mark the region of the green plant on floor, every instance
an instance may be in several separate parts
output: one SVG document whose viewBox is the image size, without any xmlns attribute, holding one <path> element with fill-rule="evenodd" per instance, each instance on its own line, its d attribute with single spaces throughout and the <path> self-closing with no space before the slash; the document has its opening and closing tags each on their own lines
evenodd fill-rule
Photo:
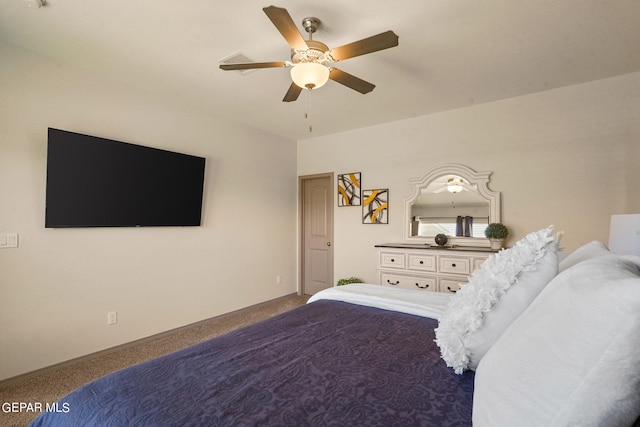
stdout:
<svg viewBox="0 0 640 427">
<path fill-rule="evenodd" d="M 338 286 L 340 286 L 353 283 L 363 283 L 361 279 L 354 277 L 348 277 L 350 278 L 345 278 L 338 280 L 337 285 Z"/>
</svg>

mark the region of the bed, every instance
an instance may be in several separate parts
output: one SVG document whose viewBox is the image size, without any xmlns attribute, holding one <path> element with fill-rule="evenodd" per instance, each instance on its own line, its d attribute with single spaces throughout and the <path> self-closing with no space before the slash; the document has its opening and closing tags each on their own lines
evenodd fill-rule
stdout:
<svg viewBox="0 0 640 427">
<path fill-rule="evenodd" d="M 559 261 L 559 237 L 550 227 L 530 234 L 510 248 L 491 256 L 453 296 L 420 290 L 395 289 L 373 284 L 352 284 L 324 290 L 313 296 L 305 306 L 160 358 L 116 372 L 77 389 L 57 403 L 68 411 L 43 413 L 32 423 L 32 427 L 105 425 L 114 426 L 457 426 L 490 427 L 525 426 L 639 426 L 640 418 L 640 257 L 614 255 L 599 241 L 590 242 Z"/>
<path fill-rule="evenodd" d="M 69 407 L 68 413 L 44 413 L 31 426 L 79 426 L 96 425 L 129 426 L 193 425 L 222 426 L 276 425 L 281 426 L 358 425 L 379 426 L 402 425 L 464 426 L 471 424 L 474 372 L 457 375 L 443 363 L 434 340 L 436 319 L 339 300 L 356 300 L 360 295 L 372 304 L 393 306 L 394 300 L 374 293 L 360 292 L 357 285 L 342 297 L 340 292 L 331 291 L 327 297 L 317 296 L 310 303 L 286 313 L 154 360 L 114 373 L 83 386 L 62 399 L 58 407 Z M 398 302 L 406 310 L 420 310 L 421 306 L 409 296 L 425 296 L 419 291 L 402 293 Z M 431 313 L 436 315 L 443 306 L 442 299 L 433 306 Z M 374 290 L 382 291 L 378 285 L 368 285 Z"/>
</svg>

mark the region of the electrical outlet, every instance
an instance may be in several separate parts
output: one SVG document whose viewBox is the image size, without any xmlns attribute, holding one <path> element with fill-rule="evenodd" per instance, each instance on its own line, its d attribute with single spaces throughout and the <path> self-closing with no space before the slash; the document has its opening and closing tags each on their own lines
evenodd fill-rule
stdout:
<svg viewBox="0 0 640 427">
<path fill-rule="evenodd" d="M 276 278 L 276 284 L 280 285 L 282 282 L 282 278 L 279 274 Z"/>
<path fill-rule="evenodd" d="M 109 312 L 107 315 L 107 323 L 108 325 L 112 325 L 117 323 L 117 312 L 113 311 L 115 312 Z"/>
<path fill-rule="evenodd" d="M 4 234 L 0 234 L 0 248 L 17 248 L 18 246 L 18 233 L 2 233 Z"/>
</svg>

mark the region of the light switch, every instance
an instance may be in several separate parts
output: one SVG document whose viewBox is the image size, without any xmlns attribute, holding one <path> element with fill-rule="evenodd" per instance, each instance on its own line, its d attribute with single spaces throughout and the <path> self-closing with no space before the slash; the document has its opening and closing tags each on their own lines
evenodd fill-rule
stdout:
<svg viewBox="0 0 640 427">
<path fill-rule="evenodd" d="M 0 248 L 17 248 L 18 246 L 18 233 L 2 233 L 4 234 L 0 234 Z"/>
</svg>

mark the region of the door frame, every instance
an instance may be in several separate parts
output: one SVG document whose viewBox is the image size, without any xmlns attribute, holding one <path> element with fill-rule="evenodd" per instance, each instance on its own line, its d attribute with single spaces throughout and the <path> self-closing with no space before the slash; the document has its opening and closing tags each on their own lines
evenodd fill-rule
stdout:
<svg viewBox="0 0 640 427">
<path fill-rule="evenodd" d="M 304 274 L 305 256 L 304 221 L 304 185 L 306 180 L 329 177 L 330 181 L 330 189 L 332 196 L 330 199 L 328 209 L 331 209 L 333 218 L 331 230 L 329 230 L 330 240 L 334 245 L 334 239 L 335 217 L 333 191 L 335 180 L 335 174 L 331 172 L 308 175 L 298 176 L 298 284 L 297 288 L 298 295 L 304 295 Z M 330 259 L 330 275 L 333 281 L 334 267 L 334 259 Z M 332 251 L 335 255 L 335 246 Z"/>
</svg>

